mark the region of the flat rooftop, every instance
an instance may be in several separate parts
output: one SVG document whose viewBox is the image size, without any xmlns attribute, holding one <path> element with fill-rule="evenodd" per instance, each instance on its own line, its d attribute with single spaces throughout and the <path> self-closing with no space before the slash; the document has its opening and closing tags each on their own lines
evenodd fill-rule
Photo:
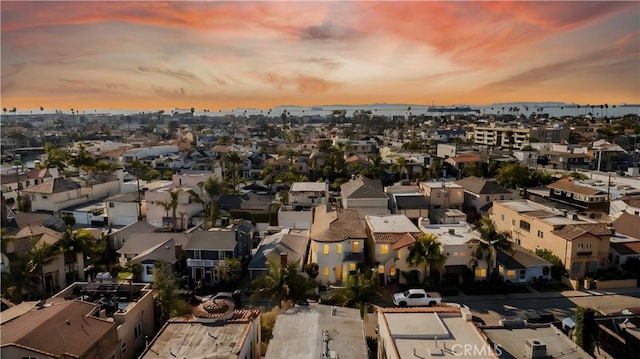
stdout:
<svg viewBox="0 0 640 359">
<path fill-rule="evenodd" d="M 366 221 L 370 226 L 372 232 L 377 233 L 419 233 L 420 231 L 405 215 L 401 214 L 402 215 L 365 216 Z"/>
<path fill-rule="evenodd" d="M 228 323 L 224 325 L 207 325 L 202 323 L 186 322 L 168 322 L 154 340 L 151 347 L 147 349 L 141 358 L 238 358 L 244 343 L 247 339 L 251 323 Z"/>
<path fill-rule="evenodd" d="M 472 358 L 497 358 L 491 347 L 482 337 L 473 323 L 464 319 L 459 313 L 438 313 L 416 312 L 392 313 L 383 313 L 400 358 L 464 357 L 464 349 L 466 345 L 477 349 Z"/>
<path fill-rule="evenodd" d="M 451 181 L 447 182 L 437 181 L 434 181 L 430 182 L 421 182 L 420 184 L 433 189 L 445 187 L 446 188 L 459 188 L 463 189 L 464 187 Z"/>
<path fill-rule="evenodd" d="M 273 338 L 270 342 L 264 359 L 301 358 L 321 358 L 322 346 L 322 331 L 327 330 L 331 339 L 329 343 L 329 351 L 335 351 L 340 359 L 347 359 L 366 358 L 366 348 L 363 322 L 357 309 L 319 305 L 312 305 L 290 308 L 279 313 L 273 331 Z"/>
<path fill-rule="evenodd" d="M 499 345 L 502 351 L 501 359 L 518 359 L 531 357 L 530 350 L 526 344 L 526 340 L 537 340 L 542 344 L 546 345 L 546 358 L 578 359 L 589 358 L 588 354 L 578 347 L 567 337 L 554 327 L 550 326 L 538 327 L 514 328 L 483 328 L 482 331 L 489 340 L 497 345 Z"/>
<path fill-rule="evenodd" d="M 323 182 L 294 182 L 291 187 L 289 191 L 292 192 L 324 192 L 327 188 L 325 183 Z"/>
<path fill-rule="evenodd" d="M 479 234 L 471 229 L 473 228 L 468 223 L 458 223 L 456 224 L 430 224 L 421 226 L 422 232 L 433 234 L 437 236 L 439 241 L 444 245 L 461 245 L 466 244 L 470 239 L 479 238 Z"/>
</svg>

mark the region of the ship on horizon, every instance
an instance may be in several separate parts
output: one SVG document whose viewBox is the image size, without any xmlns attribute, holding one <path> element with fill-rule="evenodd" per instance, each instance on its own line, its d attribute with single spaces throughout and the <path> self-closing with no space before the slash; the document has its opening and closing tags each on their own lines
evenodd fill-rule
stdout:
<svg viewBox="0 0 640 359">
<path fill-rule="evenodd" d="M 428 106 L 427 112 L 451 113 L 465 113 L 474 112 L 479 113 L 480 111 L 479 109 L 475 109 L 470 107 L 471 106 Z"/>
</svg>

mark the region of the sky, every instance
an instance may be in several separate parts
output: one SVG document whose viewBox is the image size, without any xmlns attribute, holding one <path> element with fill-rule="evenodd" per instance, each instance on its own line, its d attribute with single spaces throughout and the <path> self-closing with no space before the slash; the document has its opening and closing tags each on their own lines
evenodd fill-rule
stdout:
<svg viewBox="0 0 640 359">
<path fill-rule="evenodd" d="M 539 101 L 560 101 L 570 103 L 640 103 L 640 2 L 587 1 L 489 2 L 467 1 L 446 2 L 430 1 L 394 2 L 353 1 L 164 2 L 96 1 L 43 2 L 1 1 L 1 101 L 3 107 L 61 109 L 158 109 L 194 107 L 198 109 L 267 108 L 280 105 L 313 105 L 389 103 L 450 105 L 457 104 L 479 105 L 500 102 Z"/>
</svg>

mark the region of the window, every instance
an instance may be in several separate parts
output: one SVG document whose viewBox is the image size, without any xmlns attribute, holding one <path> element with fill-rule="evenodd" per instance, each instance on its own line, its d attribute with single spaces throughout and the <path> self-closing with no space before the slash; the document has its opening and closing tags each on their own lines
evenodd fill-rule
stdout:
<svg viewBox="0 0 640 359">
<path fill-rule="evenodd" d="M 110 208 L 114 208 L 115 207 L 115 203 L 113 202 L 109 202 L 109 206 Z"/>
<path fill-rule="evenodd" d="M 329 274 L 329 267 L 324 267 L 323 271 L 323 275 L 326 276 L 330 275 Z"/>
<path fill-rule="evenodd" d="M 614 264 L 619 264 L 620 260 L 620 256 L 618 255 L 616 255 L 614 259 Z"/>
<path fill-rule="evenodd" d="M 526 277 L 526 271 L 525 269 L 521 269 L 520 272 L 519 280 L 520 278 L 520 280 L 524 280 Z"/>
<path fill-rule="evenodd" d="M 337 254 L 341 254 L 342 252 L 342 244 L 337 244 L 336 251 Z"/>
<path fill-rule="evenodd" d="M 327 255 L 329 254 L 330 246 L 328 244 L 324 244 L 323 247 L 323 254 Z"/>
<path fill-rule="evenodd" d="M 122 343 L 121 348 L 121 353 L 124 354 L 126 352 L 127 348 L 127 343 L 125 342 L 126 343 Z"/>
<path fill-rule="evenodd" d="M 505 198 L 503 194 L 500 195 L 500 200 L 504 200 L 504 198 Z"/>
<path fill-rule="evenodd" d="M 349 271 L 355 271 L 356 269 L 356 264 L 354 263 L 349 263 Z"/>
<path fill-rule="evenodd" d="M 482 268 L 477 268 L 475 271 L 475 275 L 476 277 L 480 277 L 482 278 L 486 277 L 486 274 L 487 270 Z"/>
<path fill-rule="evenodd" d="M 499 266 L 499 273 L 500 275 L 504 275 L 504 268 L 503 266 Z"/>
<path fill-rule="evenodd" d="M 388 254 L 389 249 L 388 245 L 384 244 L 386 245 L 381 245 L 381 249 L 380 250 L 381 254 Z"/>
<path fill-rule="evenodd" d="M 486 197 L 486 202 L 489 202 L 490 201 L 490 197 L 488 194 Z"/>
<path fill-rule="evenodd" d="M 509 278 L 512 278 L 516 276 L 516 274 L 515 270 L 507 270 L 507 274 L 505 275 Z"/>
<path fill-rule="evenodd" d="M 360 251 L 360 242 L 358 241 L 354 241 L 352 244 L 352 252 L 355 253 L 359 253 Z"/>
<path fill-rule="evenodd" d="M 389 272 L 389 276 L 394 277 L 395 277 L 397 272 L 396 273 L 396 268 L 392 266 L 391 268 L 390 266 Z"/>
<path fill-rule="evenodd" d="M 455 257 L 459 256 L 459 253 L 457 252 L 453 252 L 453 256 Z"/>
<path fill-rule="evenodd" d="M 468 256 L 468 252 L 462 251 L 464 252 L 460 252 L 460 256 L 463 257 L 464 257 Z"/>
<path fill-rule="evenodd" d="M 543 231 L 539 230 L 538 229 L 537 234 L 538 238 L 544 238 L 544 234 Z"/>
<path fill-rule="evenodd" d="M 142 323 L 139 323 L 135 326 L 134 331 L 134 339 L 137 339 L 142 333 Z"/>
<path fill-rule="evenodd" d="M 515 221 L 513 218 L 511 222 L 513 227 L 514 225 L 515 227 Z"/>
<path fill-rule="evenodd" d="M 148 265 L 144 267 L 146 268 L 145 269 L 146 275 L 153 275 L 153 266 L 149 265 Z"/>
<path fill-rule="evenodd" d="M 577 275 L 582 274 L 582 262 L 573 262 L 571 268 L 571 274 Z"/>
<path fill-rule="evenodd" d="M 504 221 L 505 219 L 505 218 L 504 214 L 501 214 L 501 221 Z"/>
<path fill-rule="evenodd" d="M 520 219 L 519 226 L 520 228 L 528 232 L 530 231 L 530 224 L 528 222 L 521 220 Z"/>
<path fill-rule="evenodd" d="M 318 246 L 316 242 L 313 243 L 313 247 L 312 247 L 314 252 L 317 251 L 317 246 Z"/>
<path fill-rule="evenodd" d="M 192 259 L 202 259 L 201 256 L 201 250 L 194 250 L 194 258 Z"/>
</svg>

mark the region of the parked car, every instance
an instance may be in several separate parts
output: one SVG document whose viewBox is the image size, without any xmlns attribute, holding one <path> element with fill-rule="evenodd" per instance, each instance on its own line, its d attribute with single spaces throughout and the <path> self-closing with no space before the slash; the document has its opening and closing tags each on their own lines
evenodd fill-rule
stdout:
<svg viewBox="0 0 640 359">
<path fill-rule="evenodd" d="M 393 303 L 397 306 L 403 307 L 410 306 L 435 306 L 441 302 L 442 298 L 439 293 L 428 293 L 423 289 L 410 289 L 403 292 L 395 293 L 393 296 Z"/>
</svg>

